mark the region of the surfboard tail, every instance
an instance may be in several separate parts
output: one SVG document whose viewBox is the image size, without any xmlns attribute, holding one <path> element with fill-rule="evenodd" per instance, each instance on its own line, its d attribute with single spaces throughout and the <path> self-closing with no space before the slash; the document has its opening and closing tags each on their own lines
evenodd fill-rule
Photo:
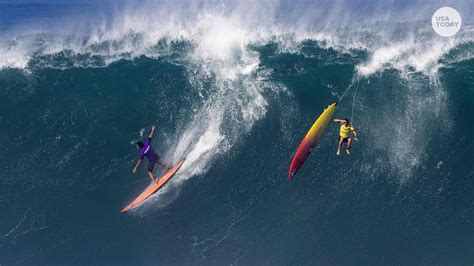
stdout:
<svg viewBox="0 0 474 266">
<path fill-rule="evenodd" d="M 121 210 L 121 212 L 125 212 L 141 204 L 142 203 L 152 195 L 157 192 L 160 188 L 164 186 L 170 178 L 174 176 L 184 162 L 184 160 L 181 160 L 171 169 L 161 177 L 158 181 L 159 182 L 154 182 L 150 185 L 134 200 L 131 203 Z"/>
</svg>

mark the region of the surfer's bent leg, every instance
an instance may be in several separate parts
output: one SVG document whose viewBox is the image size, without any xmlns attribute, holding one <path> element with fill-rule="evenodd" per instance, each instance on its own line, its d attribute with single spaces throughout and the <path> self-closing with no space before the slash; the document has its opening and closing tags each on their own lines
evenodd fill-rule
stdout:
<svg viewBox="0 0 474 266">
<path fill-rule="evenodd" d="M 155 179 L 155 178 L 152 172 L 148 171 L 147 172 L 151 180 L 154 181 Z"/>
<path fill-rule="evenodd" d="M 340 135 L 339 140 L 337 152 L 337 153 L 335 154 L 340 155 L 340 150 L 342 145 L 343 139 Z"/>
<path fill-rule="evenodd" d="M 347 143 L 346 150 L 347 154 L 350 154 L 351 138 L 348 138 Z"/>
<path fill-rule="evenodd" d="M 157 163 L 165 170 L 166 170 L 170 169 L 164 164 L 160 161 L 158 159 Z"/>
<path fill-rule="evenodd" d="M 151 180 L 154 181 L 155 177 L 154 178 L 153 171 L 155 162 L 149 162 L 147 170 L 147 172 Z"/>
<path fill-rule="evenodd" d="M 168 168 L 165 164 L 161 162 L 161 158 L 157 155 L 156 154 L 156 159 L 155 163 L 158 163 L 164 170 L 168 170 L 171 168 Z"/>
</svg>

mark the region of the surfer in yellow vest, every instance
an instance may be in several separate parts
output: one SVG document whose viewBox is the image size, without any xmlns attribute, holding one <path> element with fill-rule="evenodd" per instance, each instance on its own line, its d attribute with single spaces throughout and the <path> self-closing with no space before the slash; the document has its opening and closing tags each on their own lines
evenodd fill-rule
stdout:
<svg viewBox="0 0 474 266">
<path fill-rule="evenodd" d="M 349 156 L 350 154 L 351 139 L 350 134 L 351 132 L 354 136 L 354 140 L 358 141 L 357 134 L 354 127 L 351 125 L 349 119 L 334 119 L 334 122 L 341 125 L 340 130 L 338 148 L 336 153 L 339 157 L 341 147 L 343 142 L 347 143 L 346 150 L 346 152 Z"/>
</svg>

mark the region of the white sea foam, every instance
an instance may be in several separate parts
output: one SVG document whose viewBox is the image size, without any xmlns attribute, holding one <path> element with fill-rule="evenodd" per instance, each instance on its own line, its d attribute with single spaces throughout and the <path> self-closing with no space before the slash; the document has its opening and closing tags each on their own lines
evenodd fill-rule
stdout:
<svg viewBox="0 0 474 266">
<path fill-rule="evenodd" d="M 234 145 L 236 140 L 244 133 L 250 130 L 255 121 L 263 117 L 266 111 L 267 102 L 262 95 L 263 89 L 255 72 L 259 62 L 257 55 L 248 49 L 244 32 L 234 29 L 237 25 L 222 23 L 210 25 L 209 31 L 203 31 L 202 39 L 193 53 L 190 57 L 189 72 L 193 76 L 191 82 L 196 90 L 203 90 L 212 91 L 209 97 L 204 99 L 197 110 L 195 118 L 186 126 L 186 130 L 178 143 L 178 148 L 174 154 L 174 160 L 186 155 L 186 162 L 183 166 L 182 178 L 186 179 L 196 174 L 201 174 L 210 166 L 209 162 L 214 159 L 216 155 L 224 152 Z M 206 87 L 205 84 L 209 79 L 213 79 L 212 88 Z"/>
<path fill-rule="evenodd" d="M 324 8 L 309 4 L 289 5 L 284 1 L 266 1 L 250 2 L 242 1 L 216 2 L 194 1 L 183 3 L 177 3 L 170 1 L 141 1 L 118 7 L 115 11 L 103 16 L 88 17 L 59 20 L 57 25 L 44 26 L 19 30 L 0 37 L 0 68 L 10 67 L 25 68 L 32 57 L 38 55 L 53 54 L 66 50 L 76 54 L 98 55 L 104 57 L 105 64 L 124 58 L 132 58 L 143 55 L 154 57 L 160 56 L 163 51 L 155 47 L 161 40 L 185 40 L 197 45 L 195 52 L 200 53 L 202 58 L 232 57 L 232 51 L 239 51 L 238 46 L 277 40 L 284 51 L 293 51 L 302 40 L 317 40 L 330 47 L 340 49 L 364 49 L 368 51 L 370 59 L 357 67 L 360 75 L 369 75 L 387 66 L 402 67 L 409 65 L 421 69 L 430 68 L 432 63 L 448 52 L 457 44 L 472 39 L 472 27 L 467 22 L 457 38 L 442 38 L 433 33 L 429 25 L 419 24 L 430 15 L 431 6 L 414 2 L 400 11 L 390 7 L 393 3 L 372 2 L 361 10 L 344 1 L 326 3 Z M 77 66 L 95 66 L 89 62 L 78 62 Z M 462 7 L 466 5 L 462 0 L 457 6 Z M 368 11 L 370 16 L 363 13 Z"/>
<path fill-rule="evenodd" d="M 368 76 L 386 68 L 394 68 L 403 72 L 412 67 L 416 71 L 428 74 L 437 72 L 440 65 L 439 60 L 459 44 L 462 43 L 462 39 L 454 39 L 438 40 L 428 39 L 422 40 L 414 38 L 408 38 L 403 41 L 391 44 L 383 45 L 373 50 L 370 55 L 370 59 L 366 62 L 359 64 L 357 67 L 358 74 L 364 76 Z"/>
</svg>

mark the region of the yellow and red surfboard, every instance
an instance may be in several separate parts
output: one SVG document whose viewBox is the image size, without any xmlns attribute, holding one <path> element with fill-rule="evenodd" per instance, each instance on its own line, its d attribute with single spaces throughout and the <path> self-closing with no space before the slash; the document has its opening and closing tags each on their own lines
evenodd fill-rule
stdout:
<svg viewBox="0 0 474 266">
<path fill-rule="evenodd" d="M 184 162 L 184 160 L 181 160 L 171 169 L 156 182 L 153 182 L 134 200 L 121 211 L 122 212 L 128 211 L 130 209 L 139 205 L 156 192 L 163 186 L 164 186 L 169 179 L 176 173 Z"/>
<path fill-rule="evenodd" d="M 326 128 L 330 122 L 335 112 L 337 103 L 333 103 L 327 107 L 315 122 L 302 141 L 293 158 L 289 170 L 288 178 L 290 182 L 294 176 L 300 169 L 310 154 L 312 150 L 318 142 L 322 136 Z"/>
</svg>

